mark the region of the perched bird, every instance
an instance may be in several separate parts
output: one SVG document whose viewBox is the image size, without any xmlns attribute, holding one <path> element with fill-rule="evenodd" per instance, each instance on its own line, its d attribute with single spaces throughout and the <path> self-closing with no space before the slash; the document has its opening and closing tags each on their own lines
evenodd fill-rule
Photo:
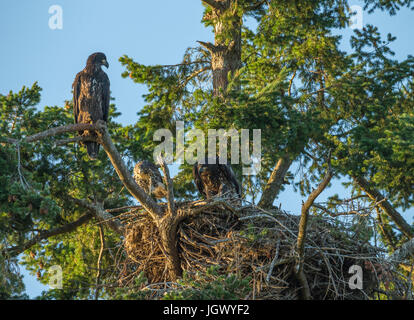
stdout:
<svg viewBox="0 0 414 320">
<path fill-rule="evenodd" d="M 133 176 L 137 184 L 148 194 L 153 195 L 156 199 L 166 198 L 167 194 L 167 190 L 163 182 L 161 175 L 159 171 L 159 167 L 151 162 L 146 160 L 144 160 L 137 163 L 134 168 Z"/>
<path fill-rule="evenodd" d="M 196 163 L 193 167 L 193 177 L 197 188 L 202 196 L 208 199 L 215 195 L 241 198 L 241 188 L 230 165 L 228 164 L 219 164 L 219 157 L 215 157 L 217 158 L 209 163 L 205 159 L 205 164 Z"/>
<path fill-rule="evenodd" d="M 95 123 L 99 120 L 107 121 L 108 117 L 110 98 L 110 82 L 108 76 L 101 68 L 101 66 L 109 67 L 105 54 L 98 52 L 90 55 L 87 60 L 86 66 L 82 71 L 77 74 L 73 83 L 73 108 L 75 123 Z M 88 155 L 92 159 L 96 159 L 99 151 L 99 144 L 95 142 L 89 142 L 87 141 L 83 143 L 86 145 Z M 81 135 L 95 138 L 97 133 L 86 130 L 78 133 Z"/>
</svg>

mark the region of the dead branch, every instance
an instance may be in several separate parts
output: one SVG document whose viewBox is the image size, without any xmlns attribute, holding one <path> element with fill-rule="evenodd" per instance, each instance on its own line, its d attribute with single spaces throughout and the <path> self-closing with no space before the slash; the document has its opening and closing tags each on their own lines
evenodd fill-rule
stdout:
<svg viewBox="0 0 414 320">
<path fill-rule="evenodd" d="M 42 132 L 23 138 L 19 140 L 17 139 L 2 137 L 2 139 L 8 143 L 16 144 L 20 141 L 22 143 L 29 143 L 37 141 L 53 136 L 64 133 L 81 131 L 88 130 L 95 130 L 98 128 L 97 124 L 85 124 L 74 124 L 52 128 Z"/>
<path fill-rule="evenodd" d="M 328 167 L 327 172 L 324 178 L 317 188 L 313 190 L 306 201 L 302 206 L 301 212 L 301 216 L 299 224 L 299 228 L 297 240 L 297 248 L 298 260 L 295 272 L 298 279 L 302 285 L 302 291 L 304 299 L 307 300 L 312 299 L 310 289 L 307 281 L 306 276 L 303 270 L 304 260 L 304 250 L 305 246 L 306 232 L 308 221 L 309 210 L 313 204 L 316 199 L 320 194 L 328 185 L 333 175 L 329 157 L 328 163 Z"/>
<path fill-rule="evenodd" d="M 99 295 L 101 271 L 101 261 L 103 253 L 105 246 L 104 230 L 101 224 L 98 226 L 99 230 L 100 242 L 101 244 L 98 258 L 97 265 L 96 285 L 95 296 L 95 300 L 98 300 Z"/>
<path fill-rule="evenodd" d="M 134 209 L 138 210 L 144 208 L 141 206 L 125 206 L 123 207 L 115 208 L 111 209 L 107 209 L 105 210 L 109 213 L 116 213 L 126 210 L 130 209 Z"/>
<path fill-rule="evenodd" d="M 342 212 L 338 212 L 336 213 L 317 203 L 313 203 L 312 206 L 323 211 L 332 217 L 336 217 L 350 215 L 355 215 L 366 216 L 371 214 L 374 209 L 378 207 L 380 203 L 381 203 L 386 200 L 384 199 L 381 200 L 373 204 L 369 207 L 363 208 L 361 208 L 357 210 L 351 210 Z"/>
<path fill-rule="evenodd" d="M 197 41 L 197 42 L 210 52 L 216 52 L 218 49 L 216 45 L 215 45 L 210 42 Z"/>
<path fill-rule="evenodd" d="M 128 190 L 142 205 L 145 209 L 151 216 L 155 220 L 157 220 L 163 216 L 162 208 L 147 194 L 137 185 L 131 174 L 127 168 L 121 156 L 114 145 L 110 136 L 108 132 L 106 124 L 102 121 L 97 121 L 98 131 L 98 141 L 103 147 L 109 158 L 119 177 L 121 181 Z"/>
<path fill-rule="evenodd" d="M 161 155 L 158 161 L 160 166 L 162 170 L 164 175 L 163 177 L 167 190 L 167 200 L 169 213 L 173 218 L 176 214 L 174 199 L 174 195 L 173 186 L 170 176 L 168 167 L 165 162 Z"/>
<path fill-rule="evenodd" d="M 276 263 L 279 257 L 280 243 L 280 238 L 277 243 L 276 252 L 274 257 L 269 268 L 268 274 L 267 274 L 266 278 L 266 282 L 269 282 L 270 278 Z"/>
<path fill-rule="evenodd" d="M 96 139 L 92 136 L 77 136 L 79 137 L 70 138 L 66 139 L 58 140 L 54 142 L 53 147 L 62 146 L 70 143 L 89 142 L 96 142 Z"/>
</svg>

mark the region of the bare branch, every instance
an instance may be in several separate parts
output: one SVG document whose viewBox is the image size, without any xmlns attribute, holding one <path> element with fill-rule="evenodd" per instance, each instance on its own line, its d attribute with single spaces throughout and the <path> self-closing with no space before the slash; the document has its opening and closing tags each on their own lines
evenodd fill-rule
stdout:
<svg viewBox="0 0 414 320">
<path fill-rule="evenodd" d="M 97 265 L 96 285 L 95 296 L 95 300 L 98 300 L 99 295 L 101 271 L 101 261 L 103 253 L 105 247 L 104 230 L 101 224 L 97 227 L 99 228 L 100 241 L 101 245 L 98 258 Z"/>
<path fill-rule="evenodd" d="M 128 190 L 137 200 L 141 202 L 146 210 L 155 218 L 154 215 L 159 217 L 162 216 L 162 210 L 154 201 L 151 197 L 146 194 L 136 183 L 132 177 L 116 148 L 113 143 L 107 129 L 106 123 L 103 121 L 99 121 L 94 124 L 75 124 L 57 127 L 29 136 L 19 141 L 14 139 L 6 138 L 5 141 L 11 143 L 15 143 L 24 142 L 29 143 L 67 132 L 74 132 L 88 130 L 100 132 L 100 136 L 97 141 L 103 146 L 115 169 L 120 179 Z"/>
<path fill-rule="evenodd" d="M 273 259 L 269 268 L 268 274 L 267 274 L 266 278 L 266 282 L 269 282 L 270 280 L 270 278 L 276 263 L 278 258 L 279 258 L 280 242 L 280 238 L 277 243 L 275 255 Z"/>
<path fill-rule="evenodd" d="M 301 217 L 299 227 L 299 232 L 298 236 L 297 245 L 299 255 L 303 255 L 304 245 L 306 233 L 307 220 L 310 207 L 311 207 L 316 199 L 327 186 L 329 183 L 333 175 L 332 170 L 329 163 L 327 172 L 324 178 L 317 188 L 313 190 L 309 196 L 306 201 L 302 206 L 301 213 Z"/>
<path fill-rule="evenodd" d="M 213 44 L 210 42 L 196 41 L 200 44 L 210 52 L 215 52 L 217 49 L 217 47 Z"/>
<path fill-rule="evenodd" d="M 312 206 L 321 210 L 331 216 L 334 217 L 349 215 L 355 215 L 366 216 L 370 215 L 375 208 L 382 202 L 386 200 L 384 199 L 375 203 L 369 207 L 366 207 L 358 209 L 341 212 L 336 213 L 329 210 L 323 206 L 317 203 L 313 203 Z"/>
<path fill-rule="evenodd" d="M 157 65 L 152 67 L 155 68 L 167 68 L 183 66 L 191 65 L 195 64 L 210 63 L 210 61 L 204 60 L 196 60 L 194 61 L 181 63 L 169 65 Z"/>
<path fill-rule="evenodd" d="M 92 136 L 80 136 L 72 138 L 71 138 L 59 140 L 55 141 L 53 145 L 55 147 L 65 145 L 71 143 L 86 142 L 90 141 L 92 142 L 96 142 L 96 139 Z"/>
<path fill-rule="evenodd" d="M 167 190 L 167 200 L 169 213 L 172 217 L 176 217 L 176 212 L 174 200 L 174 196 L 173 185 L 170 176 L 168 167 L 165 162 L 161 155 L 158 160 L 164 175 L 164 180 Z"/>
<path fill-rule="evenodd" d="M 86 124 L 82 123 L 80 124 L 74 124 L 52 128 L 44 131 L 24 138 L 20 140 L 5 137 L 1 137 L 2 140 L 8 143 L 16 144 L 21 143 L 29 143 L 44 139 L 53 136 L 64 133 L 70 132 L 74 132 L 88 130 L 95 130 L 98 128 L 96 124 Z"/>
<path fill-rule="evenodd" d="M 324 178 L 317 188 L 313 190 L 306 201 L 302 206 L 301 215 L 297 240 L 297 245 L 298 261 L 296 267 L 295 273 L 298 279 L 302 285 L 302 292 L 304 299 L 308 300 L 312 298 L 309 286 L 303 269 L 304 261 L 304 249 L 306 236 L 306 232 L 309 212 L 310 207 L 311 207 L 316 199 L 320 194 L 328 185 L 333 175 L 330 162 L 330 157 L 329 155 L 328 164 L 328 168 Z"/>
<path fill-rule="evenodd" d="M 64 133 L 70 132 L 74 132 L 88 130 L 93 130 L 91 131 L 98 129 L 98 126 L 95 124 L 87 124 L 81 123 L 79 124 L 74 124 L 63 126 L 52 128 L 48 130 L 27 137 L 22 140 L 22 142 L 26 142 L 28 143 L 44 139 L 48 137 L 53 136 Z"/>
<path fill-rule="evenodd" d="M 163 214 L 161 207 L 147 194 L 137 185 L 131 174 L 127 168 L 121 156 L 112 141 L 107 129 L 105 122 L 101 121 L 98 121 L 99 132 L 99 136 L 98 141 L 103 147 L 109 158 L 119 177 L 121 181 L 131 194 L 141 203 L 144 208 L 151 216 L 155 221 L 160 218 Z"/>
<path fill-rule="evenodd" d="M 107 209 L 105 210 L 109 213 L 115 213 L 130 209 L 141 209 L 144 207 L 140 206 L 125 206 L 123 207 L 115 208 L 111 209 Z"/>
</svg>

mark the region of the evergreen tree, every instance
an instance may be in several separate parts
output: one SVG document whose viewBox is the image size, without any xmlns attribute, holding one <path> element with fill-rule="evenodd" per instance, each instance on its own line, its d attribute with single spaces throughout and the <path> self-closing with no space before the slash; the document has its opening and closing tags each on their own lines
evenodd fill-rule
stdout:
<svg viewBox="0 0 414 320">
<path fill-rule="evenodd" d="M 310 195 L 314 186 L 324 180 L 327 158 L 331 159 L 334 175 L 351 179 L 356 192 L 369 198 L 370 203 L 376 206 L 382 240 L 391 253 L 414 236 L 413 228 L 402 217 L 396 208 L 411 209 L 414 201 L 414 112 L 414 59 L 411 55 L 402 61 L 392 60 L 392 34 L 383 40 L 376 27 L 368 25 L 353 34 L 350 53 L 340 50 L 341 36 L 333 36 L 333 31 L 347 27 L 351 17 L 347 2 L 342 0 L 267 1 L 203 0 L 205 8 L 202 22 L 214 32 L 214 44 L 198 40 L 199 45 L 187 49 L 181 62 L 174 65 L 143 65 L 126 55 L 119 59 L 126 69 L 122 76 L 148 87 L 144 106 L 138 113 L 137 123 L 129 127 L 114 122 L 119 113 L 112 104 L 107 128 L 130 173 L 136 160 L 151 159 L 156 142 L 152 141 L 156 129 L 165 128 L 175 132 L 177 121 L 184 121 L 185 129 L 196 128 L 206 133 L 211 129 L 261 129 L 262 169 L 256 176 L 241 176 L 241 165 L 234 166 L 238 177 L 243 180 L 244 197 L 253 199 L 263 209 L 271 208 L 286 182 L 295 180 L 289 170 L 293 162 L 300 162 L 305 173 L 295 184 L 303 195 Z M 71 139 L 71 133 L 60 133 L 36 143 L 25 142 L 24 138 L 55 127 L 73 124 L 71 101 L 63 107 L 46 107 L 40 112 L 36 107 L 40 101 L 41 88 L 35 83 L 31 88 L 23 87 L 20 92 L 0 96 L 0 268 L 0 298 L 25 298 L 22 278 L 15 266 L 18 262 L 36 275 L 42 283 L 47 284 L 51 276 L 47 271 L 54 264 L 63 268 L 63 290 L 48 290 L 40 299 L 144 298 L 137 289 L 127 293 L 115 289 L 118 270 L 114 266 L 122 239 L 111 222 L 103 223 L 99 215 L 90 213 L 134 205 L 134 200 L 127 185 L 105 152 L 101 152 L 96 161 L 89 161 L 84 148 Z M 183 164 L 174 180 L 175 197 L 180 200 L 197 198 L 189 164 Z M 403 6 L 411 7 L 412 0 L 399 1 L 365 0 L 366 9 L 371 12 L 379 9 L 394 15 Z M 334 196 L 324 208 L 312 208 L 319 215 L 335 212 L 340 199 Z M 236 281 L 243 289 L 231 287 L 224 296 L 234 297 L 234 292 L 244 292 L 245 281 Z M 244 24 L 245 17 L 254 17 L 257 26 L 254 30 Z M 362 237 L 370 240 L 372 227 L 361 223 L 366 232 Z M 141 274 L 135 281 L 137 287 L 146 282 Z M 195 296 L 192 292 L 186 292 L 180 296 Z M 121 210 L 111 213 L 115 219 Z"/>
</svg>

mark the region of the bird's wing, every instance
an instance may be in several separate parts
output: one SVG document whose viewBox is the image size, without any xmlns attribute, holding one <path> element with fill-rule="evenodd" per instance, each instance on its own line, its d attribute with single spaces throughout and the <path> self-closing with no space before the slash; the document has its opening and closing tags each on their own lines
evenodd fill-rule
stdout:
<svg viewBox="0 0 414 320">
<path fill-rule="evenodd" d="M 153 163 L 148 161 L 148 168 L 152 174 L 154 178 L 155 182 L 159 183 L 163 183 L 163 179 L 158 169 L 158 166 Z"/>
<path fill-rule="evenodd" d="M 205 196 L 204 186 L 201 178 L 199 174 L 198 168 L 198 164 L 196 162 L 193 167 L 193 175 L 194 181 L 198 190 L 200 193 L 201 194 Z"/>
<path fill-rule="evenodd" d="M 109 113 L 110 97 L 110 82 L 108 77 L 104 72 L 103 81 L 102 100 L 102 105 L 103 119 L 106 123 L 107 122 Z"/>
<path fill-rule="evenodd" d="M 230 165 L 221 164 L 223 165 L 219 165 L 221 170 L 223 174 L 229 182 L 231 182 L 234 186 L 238 195 L 241 197 L 241 188 L 239 182 L 238 182 L 234 173 Z"/>
<path fill-rule="evenodd" d="M 75 121 L 75 123 L 78 123 L 79 108 L 80 108 L 78 99 L 79 99 L 80 92 L 81 88 L 81 73 L 83 72 L 79 72 L 76 76 L 72 86 L 73 90 L 73 110 Z"/>
</svg>

